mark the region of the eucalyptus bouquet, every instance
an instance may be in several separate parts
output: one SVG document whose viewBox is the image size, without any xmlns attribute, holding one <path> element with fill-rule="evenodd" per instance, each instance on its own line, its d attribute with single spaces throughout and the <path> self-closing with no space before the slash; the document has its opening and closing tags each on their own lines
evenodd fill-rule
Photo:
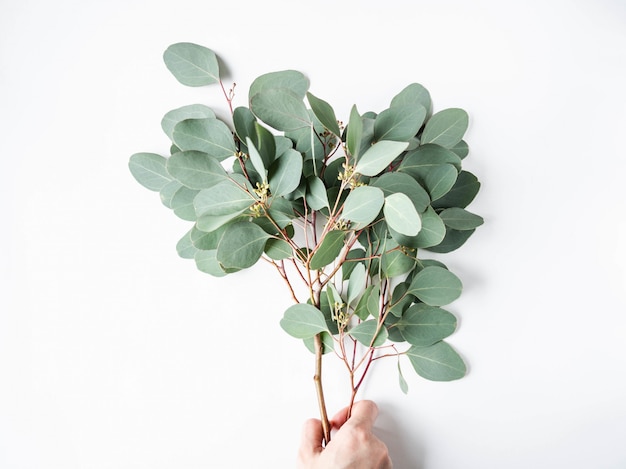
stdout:
<svg viewBox="0 0 626 469">
<path fill-rule="evenodd" d="M 179 256 L 194 260 L 200 271 L 219 277 L 251 267 L 261 259 L 273 266 L 295 302 L 284 313 L 280 325 L 290 335 L 302 341 L 315 357 L 315 382 L 326 441 L 330 436 L 322 385 L 322 355 L 333 354 L 345 363 L 351 387 L 350 406 L 373 363 L 382 358 L 397 358 L 400 388 L 408 392 L 399 361 L 404 356 L 419 375 L 429 380 L 448 381 L 464 377 L 467 367 L 456 351 L 443 340 L 456 330 L 456 316 L 442 308 L 460 297 L 462 282 L 439 261 L 422 257 L 424 252 L 445 253 L 460 248 L 484 220 L 466 209 L 481 187 L 475 175 L 461 168 L 469 149 L 463 137 L 469 123 L 466 112 L 456 107 L 433 113 L 429 91 L 415 82 L 398 93 L 384 111 L 360 113 L 353 105 L 346 125 L 338 120 L 330 104 L 309 92 L 309 80 L 299 71 L 287 70 L 260 75 L 250 86 L 247 105 L 234 107 L 234 85 L 228 91 L 221 80 L 218 59 L 212 50 L 189 42 L 171 45 L 164 53 L 165 64 L 179 82 L 192 87 L 214 85 L 220 87 L 231 115 L 225 122 L 206 104 L 187 105 L 168 112 L 161 121 L 162 129 L 172 142 L 168 158 L 154 153 L 136 153 L 130 158 L 129 169 L 140 184 L 160 194 L 161 201 L 179 217 L 193 224 L 177 245 Z"/>
</svg>

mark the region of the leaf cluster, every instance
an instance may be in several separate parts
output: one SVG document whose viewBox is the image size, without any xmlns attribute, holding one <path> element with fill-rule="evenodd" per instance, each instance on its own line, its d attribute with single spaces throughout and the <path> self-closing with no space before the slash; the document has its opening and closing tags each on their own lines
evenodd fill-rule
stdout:
<svg viewBox="0 0 626 469">
<path fill-rule="evenodd" d="M 281 328 L 313 350 L 313 338 L 320 335 L 326 352 L 336 352 L 354 373 L 360 366 L 382 356 L 406 356 L 417 373 L 430 380 L 446 381 L 462 378 L 467 370 L 462 359 L 444 339 L 456 330 L 456 316 L 443 308 L 461 295 L 461 281 L 440 262 L 422 257 L 422 252 L 447 253 L 462 246 L 484 219 L 466 209 L 481 188 L 477 177 L 461 166 L 470 149 L 463 138 L 468 126 L 468 115 L 463 109 L 451 108 L 433 113 L 430 92 L 415 82 L 397 93 L 383 111 L 360 113 L 354 105 L 346 125 L 338 120 L 330 104 L 309 92 L 309 80 L 299 71 L 287 70 L 260 75 L 250 86 L 247 105 L 232 108 L 232 93 L 224 95 L 232 111 L 230 120 L 222 120 L 205 104 L 186 105 L 168 112 L 162 119 L 162 129 L 172 143 L 169 156 L 139 152 L 130 158 L 129 169 L 140 184 L 159 193 L 162 203 L 193 225 L 176 246 L 182 258 L 193 259 L 200 271 L 219 277 L 251 267 L 262 259 L 272 263 L 290 288 L 296 304 L 287 309 L 281 321 Z M 178 81 L 187 86 L 222 85 L 217 57 L 210 49 L 188 42 L 171 45 L 163 55 L 167 67 Z M 293 278 L 305 284 L 308 298 L 299 301 L 292 286 Z M 346 343 L 366 350 L 362 361 L 350 359 Z M 406 383 L 400 371 L 400 385 L 406 392 Z"/>
</svg>

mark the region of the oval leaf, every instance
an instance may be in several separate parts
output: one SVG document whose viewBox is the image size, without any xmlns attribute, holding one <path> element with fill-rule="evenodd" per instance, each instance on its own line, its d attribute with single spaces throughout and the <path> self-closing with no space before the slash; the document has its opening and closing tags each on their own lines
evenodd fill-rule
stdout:
<svg viewBox="0 0 626 469">
<path fill-rule="evenodd" d="M 421 139 L 423 144 L 430 143 L 434 143 L 446 148 L 451 148 L 461 141 L 468 126 L 469 119 L 467 114 L 463 109 L 453 108 L 449 108 L 441 111 L 433 115 L 426 123 Z"/>
<path fill-rule="evenodd" d="M 482 225 L 484 221 L 483 218 L 477 215 L 458 207 L 454 207 L 443 210 L 439 215 L 447 227 L 457 230 L 470 230 Z"/>
<path fill-rule="evenodd" d="M 269 170 L 269 184 L 271 193 L 275 197 L 284 196 L 296 190 L 299 186 L 302 173 L 303 164 L 302 155 L 294 149 L 288 149 L 273 163 Z"/>
<path fill-rule="evenodd" d="M 356 224 L 356 227 L 363 227 L 375 220 L 384 204 L 384 195 L 381 189 L 370 186 L 361 186 L 354 189 L 350 192 L 344 204 L 342 218 L 349 220 Z"/>
<path fill-rule="evenodd" d="M 178 43 L 170 46 L 166 49 L 163 58 L 167 67 L 179 82 L 185 85 L 194 87 L 207 85 L 219 82 L 219 67 L 217 58 L 214 52 L 207 48 L 193 43 Z"/>
<path fill-rule="evenodd" d="M 426 347 L 412 346 L 406 353 L 417 374 L 429 380 L 436 381 L 450 381 L 462 378 L 466 372 L 466 367 L 462 359 L 450 345 L 445 342 L 441 341 Z"/>
<path fill-rule="evenodd" d="M 182 184 L 191 189 L 203 189 L 211 187 L 224 181 L 228 178 L 227 173 L 218 161 L 214 158 L 205 153 L 196 151 L 184 151 L 175 154 L 170 157 L 167 162 L 167 171 Z"/>
<path fill-rule="evenodd" d="M 414 83 L 409 85 L 393 98 L 389 107 L 404 106 L 416 106 L 420 105 L 424 107 L 427 112 L 430 112 L 431 106 L 431 98 L 429 93 L 425 87 L 417 83 Z"/>
<path fill-rule="evenodd" d="M 418 303 L 411 306 L 403 313 L 402 317 L 396 324 L 402 335 L 409 344 L 419 346 L 429 346 L 451 335 L 456 330 L 456 317 L 447 311 L 440 308 L 426 305 L 422 303 Z"/>
<path fill-rule="evenodd" d="M 309 86 L 309 81 L 303 73 L 293 70 L 285 70 L 283 71 L 271 72 L 257 77 L 250 86 L 249 95 L 249 99 L 261 92 L 272 89 L 288 89 L 301 99 L 303 99 Z"/>
<path fill-rule="evenodd" d="M 313 337 L 321 332 L 328 331 L 328 328 L 322 312 L 313 306 L 308 304 L 301 303 L 289 307 L 285 312 L 283 317 L 280 322 L 280 326 L 290 335 L 296 338 L 303 339 Z"/>
<path fill-rule="evenodd" d="M 344 245 L 343 243 L 345 236 L 345 232 L 338 230 L 334 230 L 327 233 L 319 246 L 315 251 L 310 261 L 309 268 L 312 270 L 317 270 L 329 264 L 335 260 L 341 251 Z"/>
<path fill-rule="evenodd" d="M 166 135 L 173 141 L 173 132 L 175 125 L 184 120 L 191 119 L 216 118 L 214 111 L 210 108 L 201 104 L 193 104 L 178 108 L 168 112 L 163 118 L 161 122 L 161 126 Z"/>
<path fill-rule="evenodd" d="M 256 201 L 253 197 L 231 181 L 228 180 L 224 182 L 200 191 L 194 201 L 195 210 L 198 217 L 205 215 L 216 216 L 235 214 L 251 206 Z"/>
<path fill-rule="evenodd" d="M 341 131 L 339 127 L 335 113 L 330 104 L 323 100 L 316 97 L 308 91 L 306 95 L 313 112 L 323 126 L 335 135 L 339 137 L 341 136 Z"/>
<path fill-rule="evenodd" d="M 417 134 L 423 123 L 426 116 L 426 109 L 420 105 L 407 105 L 405 106 L 395 106 L 381 112 L 376 118 L 374 125 L 374 136 L 376 140 L 408 141 Z"/>
<path fill-rule="evenodd" d="M 217 250 L 204 250 L 196 252 L 194 259 L 195 259 L 196 266 L 200 271 L 211 275 L 215 277 L 222 277 L 228 275 L 217 260 L 216 257 Z"/>
<path fill-rule="evenodd" d="M 386 342 L 388 335 L 386 328 L 381 326 L 379 331 L 378 328 L 378 320 L 374 319 L 365 321 L 350 329 L 349 334 L 360 343 L 368 347 L 377 347 L 382 345 Z M 376 337 L 374 338 L 375 333 Z"/>
<path fill-rule="evenodd" d="M 442 267 L 434 266 L 429 266 L 420 271 L 413 279 L 407 292 L 415 296 L 424 303 L 433 306 L 440 306 L 448 304 L 454 301 L 460 296 L 462 289 L 462 284 L 458 277 L 448 270 Z"/>
<path fill-rule="evenodd" d="M 270 126 L 277 130 L 284 131 L 291 131 L 312 126 L 312 122 L 302 99 L 288 89 L 270 89 L 260 92 L 252 97 L 250 103 L 250 108 L 257 117 Z"/>
<path fill-rule="evenodd" d="M 232 156 L 236 153 L 236 149 L 233 136 L 231 131 L 225 123 L 220 120 L 212 118 L 204 119 L 188 119 L 179 123 L 174 127 L 173 136 L 174 143 L 182 150 L 194 150 L 206 153 L 220 161 Z"/>
<path fill-rule="evenodd" d="M 129 164 L 130 171 L 134 178 L 143 186 L 152 191 L 159 191 L 173 180 L 166 169 L 166 164 L 167 160 L 162 156 L 154 153 L 136 153 L 130 157 Z"/>
<path fill-rule="evenodd" d="M 218 246 L 216 256 L 217 260 L 221 263 L 224 268 L 244 269 L 250 267 L 256 263 L 263 253 L 266 241 L 270 237 L 265 231 L 256 224 L 245 221 L 240 221 L 229 225 L 224 234 Z"/>
<path fill-rule="evenodd" d="M 402 193 L 395 193 L 387 196 L 384 203 L 383 212 L 385 216 L 385 220 L 390 227 L 398 232 L 407 236 L 416 236 L 421 228 L 421 219 L 413 203 L 408 196 Z"/>
<path fill-rule="evenodd" d="M 412 177 L 408 174 L 398 172 L 382 173 L 382 175 L 374 180 L 370 185 L 382 189 L 386 197 L 394 193 L 402 193 L 409 197 L 418 212 L 422 212 L 426 210 L 430 203 L 430 196 L 422 186 Z"/>
<path fill-rule="evenodd" d="M 449 164 L 444 164 L 433 167 L 426 176 L 424 182 L 432 201 L 434 201 L 442 197 L 451 190 L 455 183 L 458 176 L 457 168 Z"/>
<path fill-rule="evenodd" d="M 359 159 L 353 171 L 366 176 L 374 176 L 382 171 L 398 156 L 408 147 L 408 143 L 382 140 L 371 146 Z"/>
<path fill-rule="evenodd" d="M 475 175 L 467 171 L 461 171 L 459 174 L 455 183 L 451 190 L 441 198 L 432 204 L 434 208 L 438 208 L 459 207 L 464 208 L 471 203 L 477 194 L 480 188 L 480 183 Z"/>
<path fill-rule="evenodd" d="M 363 132 L 363 122 L 355 105 L 354 105 L 351 110 L 347 132 L 347 145 L 349 153 L 355 158 L 358 158 L 361 144 L 361 140 Z"/>
</svg>

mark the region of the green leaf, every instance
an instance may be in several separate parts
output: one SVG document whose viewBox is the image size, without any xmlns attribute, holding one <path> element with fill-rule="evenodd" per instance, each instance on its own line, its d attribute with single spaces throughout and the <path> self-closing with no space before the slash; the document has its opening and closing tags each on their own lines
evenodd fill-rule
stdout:
<svg viewBox="0 0 626 469">
<path fill-rule="evenodd" d="M 376 118 L 374 125 L 374 137 L 376 141 L 385 140 L 402 141 L 407 142 L 416 135 L 423 123 L 426 116 L 426 109 L 420 105 L 411 105 L 402 106 L 395 106 L 381 112 Z"/>
<path fill-rule="evenodd" d="M 177 180 L 173 180 L 168 183 L 159 191 L 162 204 L 171 209 L 172 209 L 172 202 L 173 198 L 178 190 L 184 186 Z"/>
<path fill-rule="evenodd" d="M 408 385 L 402 373 L 401 366 L 400 367 L 400 362 L 398 359 L 397 369 L 398 367 L 398 373 L 399 385 L 403 393 L 406 394 L 408 393 Z"/>
<path fill-rule="evenodd" d="M 276 224 L 282 229 L 288 226 L 296 216 L 294 213 L 294 208 L 291 202 L 281 197 L 272 197 L 269 201 L 270 206 L 269 211 L 269 215 Z"/>
<path fill-rule="evenodd" d="M 426 123 L 421 140 L 423 144 L 434 143 L 446 148 L 451 148 L 460 142 L 468 126 L 469 119 L 467 114 L 464 110 L 456 108 L 449 108 L 441 111 L 433 115 Z"/>
<path fill-rule="evenodd" d="M 188 119 L 178 123 L 174 128 L 173 135 L 174 143 L 183 151 L 190 150 L 194 150 L 206 153 L 220 161 L 232 156 L 237 152 L 232 133 L 226 124 L 220 120 L 212 118 L 204 119 Z"/>
<path fill-rule="evenodd" d="M 450 381 L 462 378 L 466 372 L 466 367 L 462 359 L 452 347 L 445 342 L 441 341 L 426 347 L 412 346 L 406 353 L 417 374 L 429 380 L 436 381 Z"/>
<path fill-rule="evenodd" d="M 396 324 L 402 335 L 409 344 L 419 346 L 429 346 L 449 336 L 455 331 L 457 322 L 455 316 L 447 311 L 440 308 L 426 305 L 427 304 L 419 303 L 411 306 L 403 313 L 402 317 Z"/>
<path fill-rule="evenodd" d="M 286 310 L 283 317 L 280 322 L 280 326 L 290 335 L 296 338 L 304 339 L 312 337 L 321 332 L 328 331 L 325 319 L 321 311 L 315 307 L 309 304 L 300 303 L 293 305 Z"/>
<path fill-rule="evenodd" d="M 380 289 L 380 285 L 371 285 L 366 288 L 355 308 L 354 313 L 362 320 L 366 320 L 369 316 L 378 317 L 379 313 Z"/>
<path fill-rule="evenodd" d="M 442 208 L 457 207 L 464 208 L 471 203 L 477 194 L 480 188 L 480 183 L 475 175 L 467 171 L 461 171 L 459 174 L 455 183 L 451 190 L 445 195 L 433 203 L 433 208 Z"/>
<path fill-rule="evenodd" d="M 471 230 L 483 224 L 483 218 L 464 209 L 456 207 L 443 210 L 439 215 L 445 224 L 447 226 L 453 229 L 460 230 Z"/>
<path fill-rule="evenodd" d="M 426 210 L 430 203 L 430 197 L 424 188 L 412 177 L 408 174 L 397 172 L 391 172 L 389 173 L 384 173 L 370 183 L 371 186 L 379 188 L 383 190 L 385 197 L 395 193 L 402 193 L 409 197 L 417 211 L 422 212 Z"/>
<path fill-rule="evenodd" d="M 342 218 L 351 221 L 360 227 L 366 226 L 370 223 L 375 220 L 384 204 L 384 195 L 381 189 L 370 186 L 360 186 L 351 191 L 345 201 L 343 209 Z"/>
<path fill-rule="evenodd" d="M 348 305 L 352 304 L 358 297 L 364 289 L 366 285 L 366 272 L 365 267 L 361 262 L 355 266 L 350 275 L 348 284 L 347 289 L 347 301 Z"/>
<path fill-rule="evenodd" d="M 358 158 L 361 144 L 361 140 L 363 132 L 363 123 L 356 107 L 356 105 L 354 105 L 351 110 L 348 127 L 347 128 L 347 145 L 349 153 L 356 159 Z"/>
<path fill-rule="evenodd" d="M 264 182 L 267 181 L 267 172 L 264 165 L 263 160 L 260 155 L 251 139 L 248 137 L 246 140 L 246 144 L 248 148 L 248 152 L 250 160 L 254 168 Z"/>
<path fill-rule="evenodd" d="M 461 281 L 451 272 L 445 268 L 434 266 L 429 266 L 420 271 L 413 279 L 409 288 L 408 293 L 414 295 L 422 302 L 432 306 L 441 306 L 446 305 L 454 301 L 460 296 L 462 289 Z"/>
<path fill-rule="evenodd" d="M 403 159 L 398 169 L 400 171 L 410 175 L 422 183 L 430 172 L 435 168 L 443 164 L 451 164 L 460 171 L 462 162 L 458 155 L 449 150 L 434 144 L 420 145 L 416 150 L 409 152 Z"/>
<path fill-rule="evenodd" d="M 194 87 L 207 85 L 219 82 L 219 67 L 217 58 L 214 52 L 207 48 L 193 43 L 178 43 L 169 46 L 165 52 L 163 58 L 167 67 L 179 82 L 185 85 Z"/>
<path fill-rule="evenodd" d="M 268 168 L 277 156 L 275 136 L 267 129 L 255 121 L 255 128 L 257 139 L 253 141 L 259 154 L 262 159 L 264 167 Z"/>
<path fill-rule="evenodd" d="M 241 142 L 245 142 L 247 137 L 257 144 L 256 118 L 249 108 L 245 107 L 236 107 L 233 112 L 233 124 L 238 137 Z"/>
<path fill-rule="evenodd" d="M 455 167 L 449 164 L 443 164 L 432 168 L 425 178 L 424 182 L 432 201 L 434 201 L 442 197 L 451 190 L 455 183 L 458 176 L 458 173 Z"/>
<path fill-rule="evenodd" d="M 177 253 L 181 258 L 188 259 L 194 259 L 195 254 L 198 250 L 194 245 L 191 238 L 191 229 L 179 240 L 176 246 Z"/>
<path fill-rule="evenodd" d="M 344 245 L 345 232 L 338 230 L 332 230 L 325 235 L 324 238 L 319 246 L 315 251 L 310 261 L 309 268 L 312 270 L 317 270 L 329 264 L 335 260 L 341 251 Z"/>
<path fill-rule="evenodd" d="M 198 190 L 193 190 L 183 186 L 175 192 L 171 200 L 171 207 L 176 215 L 180 218 L 187 221 L 196 221 L 196 215 L 193 203 L 194 199 L 198 193 Z"/>
<path fill-rule="evenodd" d="M 317 211 L 325 207 L 329 208 L 329 204 L 325 185 L 324 184 L 321 179 L 315 176 L 312 176 L 307 179 L 306 203 L 309 208 Z"/>
<path fill-rule="evenodd" d="M 276 89 L 288 89 L 302 100 L 309 86 L 309 80 L 301 72 L 293 70 L 286 70 L 282 71 L 272 72 L 260 76 L 254 80 L 250 87 L 249 94 L 250 101 L 255 95 L 267 90 Z"/>
<path fill-rule="evenodd" d="M 408 142 L 400 142 L 381 140 L 370 147 L 359 159 L 353 171 L 366 176 L 375 176 L 389 166 L 390 163 L 408 147 Z"/>
<path fill-rule="evenodd" d="M 226 229 L 225 225 L 209 232 L 200 230 L 197 223 L 192 229 L 190 235 L 193 245 L 200 250 L 216 250 L 223 235 Z"/>
<path fill-rule="evenodd" d="M 197 217 L 196 225 L 199 230 L 208 232 L 212 232 L 221 228 L 225 228 L 227 224 L 240 217 L 245 211 L 245 209 L 239 211 L 223 215 L 202 215 Z"/>
<path fill-rule="evenodd" d="M 270 259 L 277 260 L 281 260 L 286 259 L 292 256 L 293 252 L 290 244 L 284 240 L 276 238 L 269 238 L 265 246 L 265 252 Z"/>
<path fill-rule="evenodd" d="M 129 169 L 134 178 L 144 187 L 152 191 L 159 191 L 167 185 L 172 179 L 166 168 L 166 158 L 157 154 L 149 153 L 136 153 L 131 156 L 129 162 Z"/>
<path fill-rule="evenodd" d="M 168 172 L 181 183 L 187 187 L 193 189 L 202 189 L 211 187 L 228 179 L 228 175 L 219 162 L 214 158 L 205 153 L 197 151 L 182 151 L 171 156 L 167 161 L 166 167 Z"/>
<path fill-rule="evenodd" d="M 291 131 L 303 128 L 308 128 L 312 127 L 312 121 L 302 99 L 288 89 L 269 89 L 252 96 L 250 103 L 250 107 L 252 111 L 257 117 L 270 126 L 277 130 L 284 131 Z"/>
<path fill-rule="evenodd" d="M 222 277 L 228 275 L 217 260 L 216 257 L 217 250 L 204 250 L 196 252 L 195 256 L 195 260 L 196 266 L 200 271 L 211 275 L 215 277 Z"/>
<path fill-rule="evenodd" d="M 384 253 L 381 258 L 381 266 L 382 272 L 386 278 L 393 278 L 410 272 L 415 267 L 415 259 L 408 256 L 401 250 L 392 250 Z"/>
<path fill-rule="evenodd" d="M 449 149 L 454 152 L 456 154 L 462 159 L 466 157 L 467 156 L 469 152 L 469 148 L 467 143 L 463 140 L 461 140 L 454 146 Z"/>
<path fill-rule="evenodd" d="M 325 101 L 316 97 L 308 91 L 306 95 L 312 110 L 323 126 L 335 135 L 339 137 L 341 136 L 341 131 L 339 127 L 335 113 L 331 106 Z"/>
<path fill-rule="evenodd" d="M 229 225 L 224 234 L 217 249 L 216 259 L 222 264 L 224 268 L 229 268 L 244 269 L 252 266 L 258 261 L 263 253 L 266 242 L 269 236 L 264 230 L 257 225 L 246 221 L 240 221 Z"/>
<path fill-rule="evenodd" d="M 423 106 L 427 113 L 430 112 L 431 106 L 431 98 L 429 92 L 421 85 L 417 83 L 413 83 L 404 88 L 401 92 L 392 99 L 390 107 L 417 106 Z"/>
<path fill-rule="evenodd" d="M 344 262 L 342 266 L 342 281 L 348 280 L 350 276 L 356 265 L 364 263 L 363 260 L 355 261 L 351 259 L 362 259 L 365 255 L 365 251 L 361 248 L 355 248 L 349 251 Z"/>
<path fill-rule="evenodd" d="M 455 230 L 450 228 L 446 228 L 446 232 L 442 241 L 436 245 L 427 248 L 429 251 L 439 253 L 447 253 L 455 250 L 462 246 L 467 240 L 473 234 L 475 230 Z"/>
<path fill-rule="evenodd" d="M 390 227 L 398 232 L 407 236 L 416 236 L 421 228 L 421 220 L 413 203 L 409 197 L 402 193 L 395 193 L 387 196 L 384 203 L 383 212 L 385 216 L 385 220 Z"/>
<path fill-rule="evenodd" d="M 332 352 L 334 349 L 334 341 L 332 335 L 328 332 L 322 330 L 321 336 L 323 347 L 322 354 L 326 354 Z M 310 352 L 314 354 L 316 353 L 315 346 L 315 342 L 314 337 L 309 337 L 302 340 L 304 344 Z"/>
<path fill-rule="evenodd" d="M 216 118 L 214 111 L 210 108 L 201 104 L 192 104 L 172 110 L 165 114 L 161 122 L 161 126 L 166 135 L 173 141 L 173 134 L 174 128 L 178 123 L 188 119 L 193 119 Z"/>
<path fill-rule="evenodd" d="M 195 210 L 198 217 L 205 215 L 217 216 L 234 214 L 246 209 L 254 203 L 255 199 L 232 181 L 226 179 L 226 181 L 216 185 L 200 191 L 194 201 Z"/>
<path fill-rule="evenodd" d="M 297 150 L 289 149 L 278 158 L 273 163 L 269 170 L 269 184 L 271 193 L 275 197 L 284 196 L 296 190 L 299 186 L 302 174 L 302 169 L 303 165 L 302 156 Z"/>
<path fill-rule="evenodd" d="M 446 228 L 443 222 L 436 212 L 432 207 L 429 207 L 425 212 L 421 214 L 422 224 L 422 228 L 415 239 L 415 243 L 410 245 L 410 247 L 421 248 L 426 248 L 437 245 L 445 238 Z"/>
<path fill-rule="evenodd" d="M 378 320 L 373 319 L 362 322 L 349 330 L 349 334 L 360 343 L 368 347 L 377 347 L 382 345 L 386 342 L 388 335 L 386 328 L 381 326 L 379 330 Z"/>
</svg>

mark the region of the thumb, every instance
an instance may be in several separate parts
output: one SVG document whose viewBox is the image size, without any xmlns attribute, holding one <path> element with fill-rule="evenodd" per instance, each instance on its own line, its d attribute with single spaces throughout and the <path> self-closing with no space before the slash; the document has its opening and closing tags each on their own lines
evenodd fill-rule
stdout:
<svg viewBox="0 0 626 469">
<path fill-rule="evenodd" d="M 348 421 L 351 424 L 357 426 L 362 425 L 369 429 L 373 428 L 376 419 L 378 415 L 378 406 L 372 401 L 368 400 L 364 400 L 355 403 L 353 407 L 351 415 Z"/>
<path fill-rule="evenodd" d="M 300 456 L 306 460 L 322 452 L 324 448 L 322 444 L 323 438 L 323 431 L 321 421 L 317 419 L 309 419 L 304 424 L 302 432 L 300 450 Z"/>
</svg>

